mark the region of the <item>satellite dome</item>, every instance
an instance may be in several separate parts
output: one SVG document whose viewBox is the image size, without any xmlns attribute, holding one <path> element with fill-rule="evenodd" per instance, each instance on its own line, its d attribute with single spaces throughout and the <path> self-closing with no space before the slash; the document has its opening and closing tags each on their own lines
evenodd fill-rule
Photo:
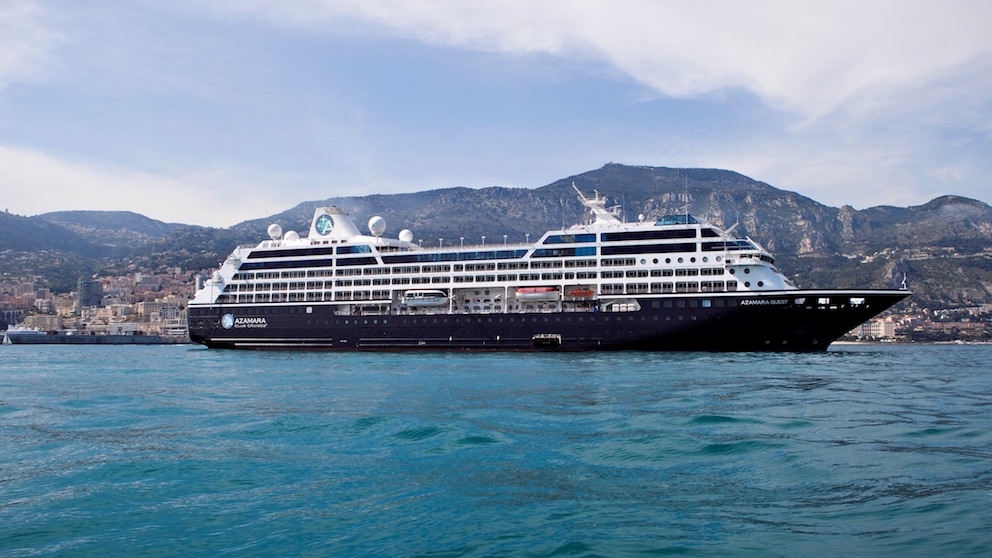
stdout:
<svg viewBox="0 0 992 558">
<path fill-rule="evenodd" d="M 381 236 L 385 229 L 386 223 L 384 219 L 380 216 L 374 216 L 369 220 L 368 225 L 370 231 L 373 236 L 377 237 Z"/>
<path fill-rule="evenodd" d="M 267 232 L 272 240 L 278 240 L 282 235 L 282 230 L 280 225 L 276 224 L 272 224 L 268 226 Z"/>
<path fill-rule="evenodd" d="M 413 241 L 414 236 L 412 232 L 408 229 L 403 229 L 399 234 L 399 240 L 409 243 Z"/>
<path fill-rule="evenodd" d="M 296 241 L 300 239 L 299 234 L 295 231 L 287 231 L 285 234 L 284 239 L 288 241 Z"/>
</svg>

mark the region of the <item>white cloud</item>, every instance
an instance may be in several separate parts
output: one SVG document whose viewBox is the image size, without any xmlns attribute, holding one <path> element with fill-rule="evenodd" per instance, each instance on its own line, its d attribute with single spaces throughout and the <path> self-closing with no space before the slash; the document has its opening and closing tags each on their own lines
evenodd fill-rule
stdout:
<svg viewBox="0 0 992 558">
<path fill-rule="evenodd" d="M 46 11 L 36 3 L 29 0 L 4 0 L 0 5 L 0 89 L 18 81 L 40 77 L 53 49 L 59 40 L 59 35 L 45 24 Z"/>
<path fill-rule="evenodd" d="M 284 210 L 296 204 L 299 200 L 286 200 L 262 180 L 223 169 L 211 169 L 180 177 L 160 176 L 133 169 L 64 160 L 33 150 L 0 146 L 0 184 L 4 192 L 3 200 L 4 208 L 14 213 L 32 215 L 65 210 L 110 210 L 133 211 L 161 221 L 212 226 L 227 226 Z"/>
<path fill-rule="evenodd" d="M 281 23 L 340 31 L 356 20 L 373 25 L 374 31 L 437 44 L 508 53 L 542 53 L 610 63 L 633 78 L 668 96 L 688 97 L 729 88 L 749 89 L 773 106 L 812 117 L 822 116 L 860 92 L 879 87 L 905 87 L 928 81 L 933 74 L 992 54 L 992 36 L 986 23 L 992 19 L 992 4 L 982 0 L 935 2 L 888 0 L 810 3 L 774 0 L 743 2 L 732 0 L 695 2 L 549 0 L 542 2 L 507 0 L 468 3 L 458 0 L 368 2 L 361 0 L 240 0 L 227 4 L 227 10 L 255 14 Z"/>
<path fill-rule="evenodd" d="M 985 152 L 992 135 L 992 49 L 992 2 L 957 0 L 937 4 L 912 1 L 729 1 L 671 2 L 648 0 L 511 0 L 466 2 L 459 0 L 231 0 L 122 4 L 108 0 L 84 7 L 40 0 L 0 0 L 0 87 L 64 72 L 33 87 L 44 94 L 12 96 L 0 118 L 0 186 L 8 209 L 27 215 L 60 209 L 130 209 L 166 221 L 224 226 L 284 210 L 305 199 L 461 185 L 534 186 L 614 160 L 621 163 L 727 167 L 829 204 L 922 203 L 939 190 L 978 196 L 992 170 Z M 514 69 L 538 60 L 537 66 L 582 75 L 571 83 L 601 83 L 628 92 L 622 99 L 594 91 L 558 130 L 580 130 L 565 141 L 543 146 L 513 140 L 527 132 L 517 123 L 452 155 L 452 138 L 467 137 L 462 129 L 424 134 L 423 123 L 438 121 L 437 108 L 414 97 L 409 104 L 426 115 L 411 126 L 390 109 L 408 102 L 404 94 L 377 96 L 367 105 L 361 88 L 380 83 L 376 74 L 338 89 L 333 80 L 355 75 L 322 63 L 319 44 L 346 45 L 371 39 L 378 46 L 363 56 L 387 56 L 415 41 L 465 51 L 507 53 Z M 690 103 L 638 103 L 624 114 L 645 114 L 643 121 L 605 122 L 612 109 L 649 89 L 661 97 L 717 96 Z M 521 95 L 520 121 L 555 130 L 559 114 L 528 113 L 534 98 L 551 87 Z M 464 111 L 471 130 L 501 129 L 484 110 Z M 489 81 L 507 78 L 507 91 L 531 85 L 501 69 Z M 429 87 L 436 68 L 413 69 Z M 44 127 L 24 114 L 41 115 L 56 125 Z M 691 117 L 669 117 L 684 106 Z M 458 60 L 507 61 L 490 56 Z M 284 85 L 309 93 L 296 97 Z M 614 87 L 621 73 L 628 81 Z"/>
</svg>

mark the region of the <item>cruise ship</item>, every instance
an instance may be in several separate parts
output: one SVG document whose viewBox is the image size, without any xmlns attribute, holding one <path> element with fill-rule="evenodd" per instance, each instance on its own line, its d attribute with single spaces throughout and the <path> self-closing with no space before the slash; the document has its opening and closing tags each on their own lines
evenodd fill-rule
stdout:
<svg viewBox="0 0 992 558">
<path fill-rule="evenodd" d="M 755 241 L 685 214 L 626 223 L 597 191 L 591 198 L 574 188 L 590 215 L 588 222 L 544 233 L 536 242 L 424 247 L 405 229 L 395 239 L 383 236 L 387 224 L 380 216 L 371 217 L 365 235 L 345 211 L 335 207 L 316 207 L 307 237 L 273 224 L 268 229 L 269 238 L 253 246 L 239 246 L 201 287 L 188 306 L 190 340 L 210 347 L 249 349 L 563 351 L 620 350 L 675 351 L 824 351 L 834 340 L 911 294 L 906 289 L 799 289 L 774 266 L 774 257 Z"/>
</svg>

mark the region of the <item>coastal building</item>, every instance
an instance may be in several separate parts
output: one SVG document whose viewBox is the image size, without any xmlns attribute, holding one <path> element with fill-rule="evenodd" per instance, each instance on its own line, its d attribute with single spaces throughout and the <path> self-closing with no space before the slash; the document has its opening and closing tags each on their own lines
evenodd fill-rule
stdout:
<svg viewBox="0 0 992 558">
<path fill-rule="evenodd" d="M 50 298 L 37 298 L 34 303 L 34 307 L 39 313 L 46 314 L 50 314 L 54 313 L 54 301 Z"/>
<path fill-rule="evenodd" d="M 896 324 L 892 317 L 888 317 L 883 319 L 874 319 L 859 326 L 855 331 L 855 335 L 860 339 L 895 339 L 895 328 Z"/>
<path fill-rule="evenodd" d="M 6 329 L 5 328 L 19 323 L 23 320 L 24 314 L 24 310 L 15 307 L 9 303 L 0 303 L 0 328 Z"/>
<path fill-rule="evenodd" d="M 40 331 L 53 331 L 61 329 L 62 324 L 60 316 L 41 314 L 24 317 L 23 327 L 30 329 L 36 329 Z"/>
<path fill-rule="evenodd" d="M 78 298 L 78 310 L 81 312 L 83 308 L 92 307 L 98 307 L 102 306 L 103 298 L 103 287 L 100 281 L 85 280 L 80 279 L 77 286 Z"/>
</svg>

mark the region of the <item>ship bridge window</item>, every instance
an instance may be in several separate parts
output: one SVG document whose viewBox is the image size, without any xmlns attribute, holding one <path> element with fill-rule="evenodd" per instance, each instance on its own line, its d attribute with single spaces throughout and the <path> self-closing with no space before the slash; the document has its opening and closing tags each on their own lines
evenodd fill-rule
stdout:
<svg viewBox="0 0 992 558">
<path fill-rule="evenodd" d="M 702 251 L 728 251 L 751 250 L 757 249 L 755 245 L 746 240 L 727 240 L 729 241 L 715 242 L 704 242 L 702 245 Z"/>
<path fill-rule="evenodd" d="M 715 230 L 707 228 L 708 229 L 702 229 L 701 232 L 701 236 L 704 238 L 712 238 L 719 237 L 719 235 Z"/>
<path fill-rule="evenodd" d="M 693 229 L 681 229 L 679 230 L 661 230 L 637 231 L 610 233 L 605 233 L 601 234 L 603 242 L 647 240 L 670 239 L 683 239 L 696 237 L 696 231 Z"/>
<path fill-rule="evenodd" d="M 684 225 L 689 224 L 698 224 L 698 221 L 693 216 L 684 214 L 682 215 L 675 215 L 665 216 L 656 222 L 656 226 Z"/>
<path fill-rule="evenodd" d="M 543 244 L 563 244 L 596 242 L 595 234 L 577 234 L 575 235 L 552 235 L 544 240 Z"/>
</svg>

